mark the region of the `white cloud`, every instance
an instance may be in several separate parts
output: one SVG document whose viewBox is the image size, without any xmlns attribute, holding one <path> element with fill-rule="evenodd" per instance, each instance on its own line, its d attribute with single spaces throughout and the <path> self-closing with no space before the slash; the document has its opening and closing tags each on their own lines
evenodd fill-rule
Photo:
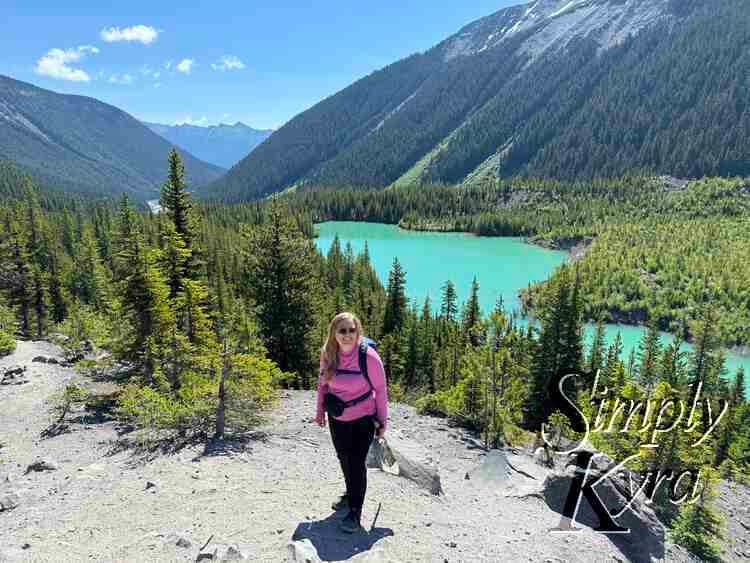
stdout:
<svg viewBox="0 0 750 563">
<path fill-rule="evenodd" d="M 161 75 L 161 72 L 153 69 L 148 66 L 149 65 L 145 65 L 140 69 L 141 75 L 152 78 L 155 80 L 159 79 Z"/>
<path fill-rule="evenodd" d="M 84 45 L 73 49 L 69 49 L 65 50 L 56 48 L 51 49 L 43 56 L 38 60 L 35 70 L 38 74 L 44 75 L 64 80 L 86 82 L 91 80 L 90 76 L 84 70 L 72 67 L 69 63 L 75 63 L 80 61 L 85 55 L 98 53 L 99 49 L 92 46 Z"/>
<path fill-rule="evenodd" d="M 207 126 L 209 121 L 207 117 L 203 116 L 197 119 L 193 119 L 190 115 L 180 120 L 176 120 L 173 125 L 184 125 L 203 126 Z"/>
<path fill-rule="evenodd" d="M 185 58 L 178 64 L 176 65 L 176 69 L 180 72 L 186 74 L 190 73 L 194 64 L 194 60 Z"/>
<path fill-rule="evenodd" d="M 102 29 L 100 33 L 101 39 L 107 42 L 132 41 L 138 41 L 145 45 L 155 42 L 160 32 L 151 26 L 141 25 L 134 25 L 136 26 L 126 27 L 121 29 L 118 27 L 113 27 Z"/>
<path fill-rule="evenodd" d="M 125 73 L 120 75 L 114 74 L 109 77 L 108 82 L 114 84 L 129 85 L 133 84 L 134 80 L 133 76 L 129 74 Z"/>
<path fill-rule="evenodd" d="M 239 70 L 245 68 L 245 64 L 237 57 L 233 55 L 223 55 L 218 63 L 212 63 L 211 66 L 214 70 L 226 71 L 233 70 Z"/>
</svg>

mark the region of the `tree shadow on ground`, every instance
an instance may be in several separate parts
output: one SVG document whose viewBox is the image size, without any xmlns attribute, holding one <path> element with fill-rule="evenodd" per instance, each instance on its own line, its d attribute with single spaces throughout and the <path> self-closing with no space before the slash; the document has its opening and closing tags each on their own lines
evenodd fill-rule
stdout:
<svg viewBox="0 0 750 563">
<path fill-rule="evenodd" d="M 218 439 L 213 437 L 206 441 L 203 451 L 192 460 L 199 461 L 203 458 L 208 457 L 231 457 L 248 451 L 253 443 L 261 442 L 265 444 L 268 440 L 268 434 L 262 431 L 253 431 L 242 434 Z"/>
<path fill-rule="evenodd" d="M 63 423 L 53 423 L 39 433 L 42 439 L 47 439 L 71 432 L 70 425 Z"/>
<path fill-rule="evenodd" d="M 343 532 L 339 527 L 343 516 L 342 512 L 332 514 L 324 520 L 300 523 L 291 537 L 293 541 L 309 540 L 315 548 L 319 557 L 323 561 L 338 561 L 347 560 L 355 555 L 368 551 L 380 540 L 385 537 L 394 536 L 393 530 L 389 528 L 376 527 L 371 532 L 367 526 L 360 531 L 350 534 Z"/>
<path fill-rule="evenodd" d="M 111 444 L 105 455 L 109 457 L 125 452 L 130 452 L 130 459 L 126 462 L 126 466 L 134 467 L 146 464 L 162 456 L 178 454 L 185 449 L 203 446 L 203 450 L 191 460 L 199 462 L 202 458 L 222 456 L 229 457 L 250 451 L 251 444 L 259 441 L 267 442 L 267 434 L 260 431 L 254 431 L 220 439 L 210 437 L 204 432 L 194 432 L 190 433 L 170 432 L 155 436 L 146 437 L 142 434 L 138 434 L 136 426 L 126 425 L 117 428 L 118 439 Z"/>
</svg>

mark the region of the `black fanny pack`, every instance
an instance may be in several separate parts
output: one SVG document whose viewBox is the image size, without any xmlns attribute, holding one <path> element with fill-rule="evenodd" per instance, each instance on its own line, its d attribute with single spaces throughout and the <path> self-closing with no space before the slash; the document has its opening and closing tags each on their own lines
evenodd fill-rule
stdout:
<svg viewBox="0 0 750 563">
<path fill-rule="evenodd" d="M 367 399 L 371 396 L 373 389 L 367 370 L 366 354 L 367 350 L 367 344 L 363 343 L 359 348 L 359 362 L 361 372 L 367 381 L 370 388 L 367 392 L 360 396 L 349 401 L 344 401 L 336 395 L 329 392 L 325 393 L 323 400 L 323 405 L 326 412 L 331 416 L 337 417 L 342 415 L 344 411 L 347 407 L 353 406 Z M 359 373 L 346 370 L 340 369 L 336 373 Z"/>
</svg>

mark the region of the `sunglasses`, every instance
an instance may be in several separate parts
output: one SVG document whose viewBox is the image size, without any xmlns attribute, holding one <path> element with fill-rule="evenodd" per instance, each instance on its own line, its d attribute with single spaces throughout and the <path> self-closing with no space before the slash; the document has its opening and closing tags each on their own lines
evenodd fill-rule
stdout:
<svg viewBox="0 0 750 563">
<path fill-rule="evenodd" d="M 337 333 L 341 335 L 352 334 L 356 334 L 357 330 L 355 326 L 350 328 L 341 328 L 337 330 Z"/>
</svg>

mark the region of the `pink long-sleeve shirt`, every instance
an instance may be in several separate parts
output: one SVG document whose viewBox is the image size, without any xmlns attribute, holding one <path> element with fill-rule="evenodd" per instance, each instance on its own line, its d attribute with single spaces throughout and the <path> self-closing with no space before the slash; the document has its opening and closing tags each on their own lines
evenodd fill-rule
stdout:
<svg viewBox="0 0 750 563">
<path fill-rule="evenodd" d="M 370 388 L 359 366 L 358 343 L 349 354 L 339 353 L 339 368 L 360 372 L 355 374 L 336 374 L 328 384 L 324 379 L 326 366 L 324 357 L 321 352 L 320 371 L 317 393 L 317 403 L 316 420 L 321 421 L 324 415 L 323 401 L 325 393 L 330 392 L 334 394 L 344 401 L 350 401 L 366 393 Z M 350 421 L 364 416 L 375 415 L 382 428 L 386 428 L 388 413 L 388 400 L 386 379 L 382 361 L 377 353 L 372 347 L 367 346 L 367 363 L 368 375 L 372 384 L 373 392 L 372 396 L 355 405 L 346 408 L 342 415 L 334 418 L 341 421 Z"/>
</svg>

